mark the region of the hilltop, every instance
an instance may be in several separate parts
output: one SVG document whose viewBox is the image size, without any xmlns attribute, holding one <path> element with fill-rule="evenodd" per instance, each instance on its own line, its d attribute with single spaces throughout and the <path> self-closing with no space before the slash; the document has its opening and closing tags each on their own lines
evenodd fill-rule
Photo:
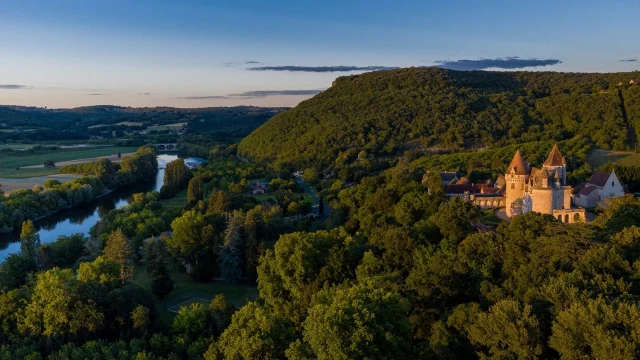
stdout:
<svg viewBox="0 0 640 360">
<path fill-rule="evenodd" d="M 456 71 L 437 68 L 406 68 L 395 70 L 374 72 L 338 78 L 331 88 L 287 111 L 273 117 L 243 140 L 238 147 L 240 154 L 261 161 L 268 161 L 275 165 L 290 165 L 300 168 L 313 167 L 320 168 L 331 167 L 342 152 L 356 153 L 362 150 L 377 157 L 392 156 L 408 150 L 428 153 L 494 147 L 544 140 L 563 140 L 581 137 L 591 139 L 598 148 L 622 151 L 635 147 L 640 129 L 640 86 L 628 84 L 630 80 L 640 78 L 640 72 L 599 74 L 595 73 Z"/>
</svg>

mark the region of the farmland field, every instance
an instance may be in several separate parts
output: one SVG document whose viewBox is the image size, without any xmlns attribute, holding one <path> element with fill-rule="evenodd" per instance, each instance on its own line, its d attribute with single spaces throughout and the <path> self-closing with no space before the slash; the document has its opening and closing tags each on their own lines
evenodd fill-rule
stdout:
<svg viewBox="0 0 640 360">
<path fill-rule="evenodd" d="M 38 144 L 23 144 L 17 143 L 19 144 L 0 144 L 0 149 L 7 149 L 5 148 L 14 149 L 28 149 Z"/>
<path fill-rule="evenodd" d="M 118 153 L 125 154 L 134 152 L 138 149 L 135 147 L 100 147 L 96 148 L 82 148 L 62 150 L 46 151 L 31 153 L 0 153 L 0 178 L 25 178 L 57 173 L 58 169 L 47 169 L 43 168 L 43 162 L 49 159 L 53 159 L 58 166 L 64 165 L 64 162 L 69 162 L 79 160 L 82 162 L 94 161 L 96 158 L 114 155 L 116 157 Z M 35 168 L 24 168 L 32 165 Z M 16 170 L 19 166 L 20 170 Z"/>
<path fill-rule="evenodd" d="M 186 123 L 187 122 L 183 122 L 181 123 L 176 123 L 165 125 L 161 125 L 155 124 L 146 128 L 147 131 L 152 130 L 174 130 L 182 128 Z"/>
<path fill-rule="evenodd" d="M 67 174 L 39 175 L 35 172 L 32 172 L 32 177 L 22 179 L 18 178 L 9 178 L 5 177 L 0 179 L 0 185 L 2 186 L 2 190 L 7 194 L 12 191 L 20 189 L 32 189 L 36 185 L 40 185 L 42 186 L 47 179 L 54 179 L 60 181 L 61 183 L 70 181 L 74 179 L 82 176 L 83 175 Z M 57 171 L 57 168 L 52 170 Z"/>
<path fill-rule="evenodd" d="M 612 162 L 620 165 L 627 166 L 640 166 L 640 154 L 634 152 L 614 151 L 609 151 L 600 149 L 596 149 L 591 152 L 588 157 L 588 161 L 593 167 L 598 167 L 608 162 Z"/>
</svg>

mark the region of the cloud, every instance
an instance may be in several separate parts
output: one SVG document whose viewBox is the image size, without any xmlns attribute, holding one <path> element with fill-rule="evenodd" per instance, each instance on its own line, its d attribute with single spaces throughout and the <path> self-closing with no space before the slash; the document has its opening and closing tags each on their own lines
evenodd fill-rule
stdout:
<svg viewBox="0 0 640 360">
<path fill-rule="evenodd" d="M 249 91 L 241 93 L 235 94 L 230 94 L 229 97 L 254 98 L 260 98 L 270 96 L 275 96 L 279 95 L 284 96 L 309 96 L 318 94 L 324 90 L 256 90 L 254 91 Z"/>
<path fill-rule="evenodd" d="M 632 58 L 630 59 L 624 59 L 618 60 L 621 62 L 637 62 L 638 60 L 639 59 Z"/>
<path fill-rule="evenodd" d="M 107 96 L 110 94 L 96 93 L 91 93 L 87 95 L 91 96 Z"/>
<path fill-rule="evenodd" d="M 256 90 L 222 96 L 218 95 L 206 96 L 196 96 L 178 97 L 179 99 L 194 100 L 201 100 L 224 99 L 249 99 L 264 98 L 270 96 L 312 96 L 318 94 L 324 90 L 320 90 L 317 89 L 313 90 Z"/>
<path fill-rule="evenodd" d="M 225 96 L 189 96 L 187 97 L 178 97 L 178 99 L 195 100 L 200 100 L 219 99 L 229 99 L 229 97 Z"/>
<path fill-rule="evenodd" d="M 8 84 L 0 84 L 0 89 L 12 90 L 23 89 L 27 88 L 28 87 L 24 85 Z"/>
<path fill-rule="evenodd" d="M 223 66 L 226 67 L 240 67 L 246 65 L 262 65 L 262 63 L 258 61 L 257 61 L 249 60 L 251 61 L 232 62 L 227 62 L 223 63 Z"/>
<path fill-rule="evenodd" d="M 482 70 L 491 68 L 506 69 L 518 69 L 530 67 L 540 67 L 556 65 L 562 63 L 562 61 L 557 59 L 539 59 L 535 58 L 527 59 L 522 59 L 518 57 L 505 57 L 506 58 L 483 59 L 469 59 L 451 60 L 437 61 L 436 64 L 440 67 L 455 70 Z"/>
<path fill-rule="evenodd" d="M 152 93 L 146 92 L 142 93 L 137 94 L 139 95 L 143 95 L 147 96 L 151 94 Z"/>
<path fill-rule="evenodd" d="M 247 70 L 254 71 L 278 71 L 301 72 L 312 72 L 316 73 L 335 72 L 343 72 L 366 71 L 391 70 L 399 68 L 398 67 L 378 66 L 367 66 L 363 67 L 359 66 L 295 66 L 264 66 L 247 68 Z"/>
</svg>

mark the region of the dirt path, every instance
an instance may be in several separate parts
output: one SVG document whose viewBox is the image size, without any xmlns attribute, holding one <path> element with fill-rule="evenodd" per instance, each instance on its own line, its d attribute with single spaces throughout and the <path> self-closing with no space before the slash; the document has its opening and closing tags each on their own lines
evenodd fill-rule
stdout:
<svg viewBox="0 0 640 360">
<path fill-rule="evenodd" d="M 119 159 L 117 154 L 107 156 L 103 156 L 90 158 L 78 159 L 66 161 L 58 162 L 56 163 L 56 167 L 61 167 L 61 166 L 78 164 L 82 163 L 91 162 L 101 159 L 105 158 L 110 160 L 113 162 L 119 162 L 124 158 L 129 156 L 134 153 L 123 153 Z M 38 165 L 25 166 L 21 168 L 44 168 L 43 164 Z"/>
</svg>

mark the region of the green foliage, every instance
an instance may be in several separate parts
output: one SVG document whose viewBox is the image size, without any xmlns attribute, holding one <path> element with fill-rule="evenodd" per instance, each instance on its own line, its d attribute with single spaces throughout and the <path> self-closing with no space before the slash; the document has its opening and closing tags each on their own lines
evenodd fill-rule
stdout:
<svg viewBox="0 0 640 360">
<path fill-rule="evenodd" d="M 301 325 L 305 317 L 314 294 L 320 290 L 323 285 L 337 284 L 353 276 L 359 253 L 358 244 L 352 241 L 346 236 L 337 232 L 320 231 L 313 233 L 294 233 L 281 236 L 273 250 L 267 250 L 258 268 L 258 285 L 261 299 L 279 315 L 288 319 L 297 326 Z"/>
<path fill-rule="evenodd" d="M 29 259 L 33 259 L 35 262 L 37 252 L 40 245 L 40 238 L 31 220 L 26 220 L 22 225 L 20 236 L 21 245 L 20 246 L 21 255 Z"/>
<path fill-rule="evenodd" d="M 173 290 L 174 284 L 169 275 L 167 269 L 169 257 L 165 242 L 161 237 L 160 241 L 153 238 L 145 245 L 145 261 L 148 273 L 153 277 L 152 284 L 152 292 L 160 298 L 163 298 Z"/>
<path fill-rule="evenodd" d="M 166 165 L 163 182 L 163 186 L 160 192 L 163 198 L 171 198 L 181 190 L 187 187 L 188 184 L 191 177 L 191 172 L 184 162 L 184 159 L 180 158 L 170 162 Z"/>
<path fill-rule="evenodd" d="M 447 238 L 456 241 L 460 241 L 469 230 L 470 226 L 478 220 L 481 214 L 478 208 L 474 205 L 458 196 L 454 196 L 447 202 L 440 205 L 437 212 L 430 218 L 433 224 L 439 228 L 441 233 Z"/>
<path fill-rule="evenodd" d="M 29 275 L 37 270 L 37 265 L 33 258 L 26 257 L 19 254 L 10 254 L 0 265 L 0 289 L 4 291 L 9 291 L 20 287 L 25 284 Z"/>
<path fill-rule="evenodd" d="M 109 287 L 109 288 L 113 288 L 117 285 L 121 275 L 121 264 L 104 256 L 101 256 L 92 262 L 84 262 L 80 264 L 78 271 L 78 280 L 84 282 L 94 281 Z"/>
<path fill-rule="evenodd" d="M 203 199 L 203 183 L 201 177 L 193 177 L 189 182 L 188 187 L 187 196 L 189 203 L 195 204 L 197 202 Z"/>
<path fill-rule="evenodd" d="M 637 86 L 619 92 L 614 90 L 618 81 L 638 77 L 635 73 L 594 74 L 533 72 L 456 71 L 437 68 L 408 68 L 389 71 L 374 72 L 338 78 L 331 88 L 287 111 L 274 117 L 243 140 L 238 147 L 239 154 L 261 161 L 271 161 L 275 166 L 292 165 L 300 169 L 311 167 L 320 168 L 337 165 L 343 161 L 340 155 L 352 150 L 354 159 L 359 149 L 377 157 L 402 154 L 407 149 L 422 152 L 457 151 L 463 149 L 500 146 L 548 139 L 559 141 L 579 136 L 591 139 L 599 148 L 621 150 L 633 145 L 628 133 L 623 108 L 629 116 L 629 121 L 638 129 L 639 98 Z M 599 89 L 611 89 L 601 93 Z"/>
<path fill-rule="evenodd" d="M 413 352 L 412 335 L 407 315 L 410 308 L 409 302 L 397 293 L 390 292 L 372 285 L 358 285 L 348 288 L 339 288 L 321 292 L 316 295 L 304 324 L 304 340 L 310 347 L 317 359 L 391 359 L 410 358 Z"/>
<path fill-rule="evenodd" d="M 105 259 L 112 261 L 120 265 L 119 276 L 120 281 L 125 281 L 133 276 L 133 267 L 132 269 L 133 253 L 129 241 L 119 228 L 118 230 L 110 234 L 107 240 L 106 245 L 103 251 Z"/>
<path fill-rule="evenodd" d="M 212 345 L 205 355 L 205 359 L 251 359 L 255 358 L 266 359 L 282 359 L 288 346 L 294 339 L 294 333 L 291 324 L 285 319 L 271 313 L 265 308 L 252 301 L 234 314 L 230 325 L 221 335 L 216 345 Z"/>
</svg>

